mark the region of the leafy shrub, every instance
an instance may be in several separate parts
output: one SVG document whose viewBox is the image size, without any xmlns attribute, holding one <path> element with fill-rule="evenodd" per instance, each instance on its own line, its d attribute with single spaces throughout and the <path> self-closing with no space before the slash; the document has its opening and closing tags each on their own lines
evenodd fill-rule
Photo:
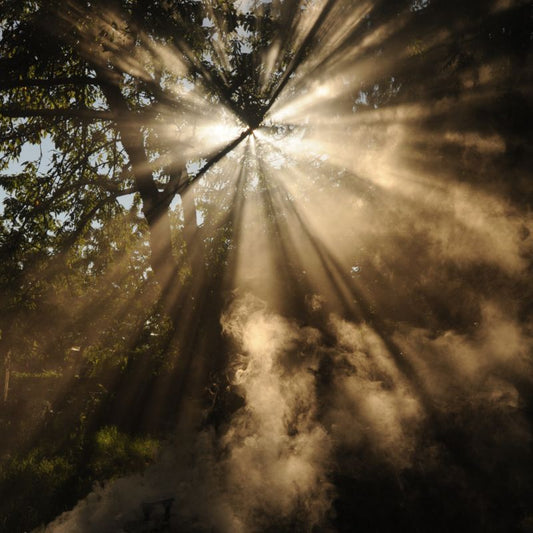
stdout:
<svg viewBox="0 0 533 533">
<path fill-rule="evenodd" d="M 142 470 L 153 461 L 158 449 L 158 442 L 154 439 L 143 437 L 133 437 L 121 432 L 114 426 L 107 426 L 100 429 L 95 435 L 95 447 L 94 454 L 91 464 L 91 470 L 95 478 L 103 480 L 119 477 L 127 473 Z"/>
<path fill-rule="evenodd" d="M 34 448 L 26 455 L 13 458 L 3 466 L 0 472 L 0 487 L 6 495 L 0 504 L 0 531 L 13 532 L 30 527 L 47 517 L 50 509 L 55 507 L 54 502 L 61 499 L 63 487 L 74 474 L 74 465 L 65 456 L 54 456 L 46 455 L 40 448 Z"/>
</svg>

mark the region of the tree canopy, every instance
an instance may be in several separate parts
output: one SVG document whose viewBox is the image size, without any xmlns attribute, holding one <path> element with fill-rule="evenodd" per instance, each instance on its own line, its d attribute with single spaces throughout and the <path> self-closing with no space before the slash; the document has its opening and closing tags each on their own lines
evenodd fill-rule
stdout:
<svg viewBox="0 0 533 533">
<path fill-rule="evenodd" d="M 463 1 L 225 0 L 0 0 L 0 356 L 4 362 L 4 397 L 0 417 L 9 429 L 1 451 L 3 488 L 15 483 L 21 493 L 0 502 L 0 528 L 21 531 L 49 522 L 91 491 L 92 484 L 144 470 L 148 485 L 163 486 L 156 449 L 178 432 L 179 465 L 172 491 L 181 509 L 172 513 L 172 527 L 220 531 L 389 530 L 393 527 L 438 531 L 430 513 L 442 515 L 442 530 L 527 530 L 532 520 L 527 493 L 533 482 L 521 467 L 530 459 L 531 413 L 531 167 L 531 7 L 520 0 Z M 75 510 L 64 527 L 83 530 Z M 122 515 L 140 513 L 136 495 Z M 208 489 L 197 480 L 205 478 L 216 488 Z"/>
</svg>

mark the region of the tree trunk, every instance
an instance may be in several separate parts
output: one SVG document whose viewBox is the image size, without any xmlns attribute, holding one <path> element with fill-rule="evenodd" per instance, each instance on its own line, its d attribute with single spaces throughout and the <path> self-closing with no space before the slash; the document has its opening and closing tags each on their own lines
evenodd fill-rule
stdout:
<svg viewBox="0 0 533 533">
<path fill-rule="evenodd" d="M 202 283 L 206 282 L 206 273 L 205 254 L 203 237 L 201 229 L 198 225 L 195 197 L 191 187 L 181 194 L 184 223 L 183 235 L 187 250 L 187 255 L 190 265 L 193 278 L 193 282 Z"/>
<path fill-rule="evenodd" d="M 175 276 L 178 270 L 178 265 L 172 252 L 171 226 L 168 209 L 171 198 L 166 198 L 159 192 L 154 179 L 144 145 L 144 140 L 140 124 L 134 120 L 120 89 L 114 82 L 113 72 L 97 69 L 98 75 L 102 82 L 101 87 L 103 92 L 114 115 L 122 143 L 130 161 L 136 189 L 141 196 L 143 213 L 148 224 L 150 236 L 151 264 L 154 274 L 160 285 L 164 296 L 167 290 L 175 294 Z"/>
<path fill-rule="evenodd" d="M 118 388 L 117 397 L 135 398 L 133 410 L 131 402 L 116 405 L 115 416 L 126 417 L 134 424 L 155 429 L 173 416 L 175 425 L 186 415 L 201 397 L 212 365 L 213 343 L 210 339 L 212 335 L 212 324 L 218 325 L 218 315 L 215 321 L 206 319 L 210 308 L 210 296 L 202 235 L 197 223 L 195 199 L 191 188 L 181 194 L 184 220 L 184 239 L 187 249 L 187 257 L 191 267 L 192 277 L 191 283 L 184 285 L 179 282 L 179 264 L 173 253 L 169 207 L 172 198 L 159 191 L 156 185 L 145 148 L 141 125 L 135 121 L 119 88 L 112 80 L 113 73 L 99 70 L 98 74 L 102 82 L 102 90 L 114 115 L 121 140 L 130 162 L 136 189 L 139 193 L 142 201 L 142 210 L 148 225 L 151 253 L 151 267 L 160 286 L 164 307 L 172 321 L 175 333 L 171 343 L 178 347 L 179 357 L 174 370 L 149 380 L 142 392 L 138 389 L 138 381 L 124 376 Z M 132 376 L 143 372 L 143 361 L 139 361 L 140 367 L 131 371 Z"/>
<path fill-rule="evenodd" d="M 11 365 L 11 358 L 10 356 L 11 354 L 8 350 L 4 363 L 4 367 L 5 375 L 4 379 L 3 402 L 7 403 L 9 388 Z"/>
</svg>

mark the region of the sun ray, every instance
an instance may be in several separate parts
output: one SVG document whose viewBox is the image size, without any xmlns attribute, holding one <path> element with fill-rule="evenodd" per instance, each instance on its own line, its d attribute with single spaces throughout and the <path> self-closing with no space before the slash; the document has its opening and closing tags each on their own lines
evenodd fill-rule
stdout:
<svg viewBox="0 0 533 533">
<path fill-rule="evenodd" d="M 522 471 L 531 437 L 531 238 L 529 120 L 526 13 L 520 2 L 498 1 L 447 4 L 443 1 L 241 0 L 233 2 L 85 2 L 74 0 L 50 7 L 39 1 L 7 6 L 13 23 L 0 31 L 0 48 L 6 38 L 38 63 L 18 72 L 10 51 L 0 66 L 11 78 L 0 82 L 0 144 L 10 140 L 9 158 L 19 164 L 13 176 L 0 172 L 7 221 L 0 220 L 0 252 L 12 263 L 0 269 L 0 280 L 15 313 L 0 347 L 11 345 L 19 376 L 44 361 L 62 375 L 46 396 L 56 412 L 22 424 L 27 450 L 53 449 L 71 470 L 52 488 L 78 487 L 63 510 L 85 495 L 101 460 L 99 430 L 111 426 L 128 436 L 152 435 L 166 444 L 142 476 L 128 476 L 115 464 L 107 468 L 118 477 L 48 527 L 51 532 L 144 528 L 151 518 L 162 529 L 234 532 L 313 530 L 427 530 L 438 526 L 426 516 L 440 516 L 445 530 L 521 530 L 531 522 L 522 491 L 533 483 Z M 23 147 L 49 128 L 53 146 L 46 171 L 16 155 Z M 28 32 L 33 11 L 58 22 L 47 34 L 61 44 L 49 48 Z M 178 500 L 160 516 L 145 517 L 163 496 Z M 112 453 L 138 453 L 125 437 Z M 53 448 L 52 423 L 65 430 Z M 16 288 L 3 279 L 15 272 Z M 60 310 L 57 321 L 47 316 L 49 310 Z M 71 232 L 70 250 L 61 250 Z"/>
</svg>

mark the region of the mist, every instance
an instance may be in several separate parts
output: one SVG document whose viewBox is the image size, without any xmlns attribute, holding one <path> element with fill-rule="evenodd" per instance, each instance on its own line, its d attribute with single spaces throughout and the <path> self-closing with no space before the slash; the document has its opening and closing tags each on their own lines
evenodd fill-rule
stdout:
<svg viewBox="0 0 533 533">
<path fill-rule="evenodd" d="M 57 376 L 57 387 L 45 391 L 49 414 L 27 420 L 4 454 L 14 457 L 18 437 L 29 457 L 61 457 L 65 466 L 50 513 L 36 512 L 31 524 L 46 533 L 168 531 L 239 533 L 298 531 L 531 531 L 533 526 L 532 427 L 533 390 L 531 144 L 529 8 L 521 1 L 468 2 L 408 1 L 398 3 L 322 1 L 235 2 L 228 6 L 187 4 L 171 18 L 166 6 L 137 11 L 116 4 L 96 15 L 90 5 L 71 1 L 55 18 L 69 29 L 60 41 L 97 73 L 82 119 L 110 120 L 109 129 L 81 123 L 72 146 L 55 130 L 54 151 L 67 151 L 64 161 L 55 154 L 49 175 L 27 164 L 20 180 L 6 175 L 5 256 L 16 271 L 9 296 L 2 350 L 13 354 L 19 381 L 41 364 Z M 21 384 L 5 419 L 29 412 Z M 48 225 L 29 224 L 46 212 L 33 197 L 39 197 L 50 209 Z M 33 95 L 35 102 L 54 101 L 54 92 Z M 85 154 L 85 136 L 99 157 Z M 117 200 L 133 194 L 131 207 Z"/>
</svg>

